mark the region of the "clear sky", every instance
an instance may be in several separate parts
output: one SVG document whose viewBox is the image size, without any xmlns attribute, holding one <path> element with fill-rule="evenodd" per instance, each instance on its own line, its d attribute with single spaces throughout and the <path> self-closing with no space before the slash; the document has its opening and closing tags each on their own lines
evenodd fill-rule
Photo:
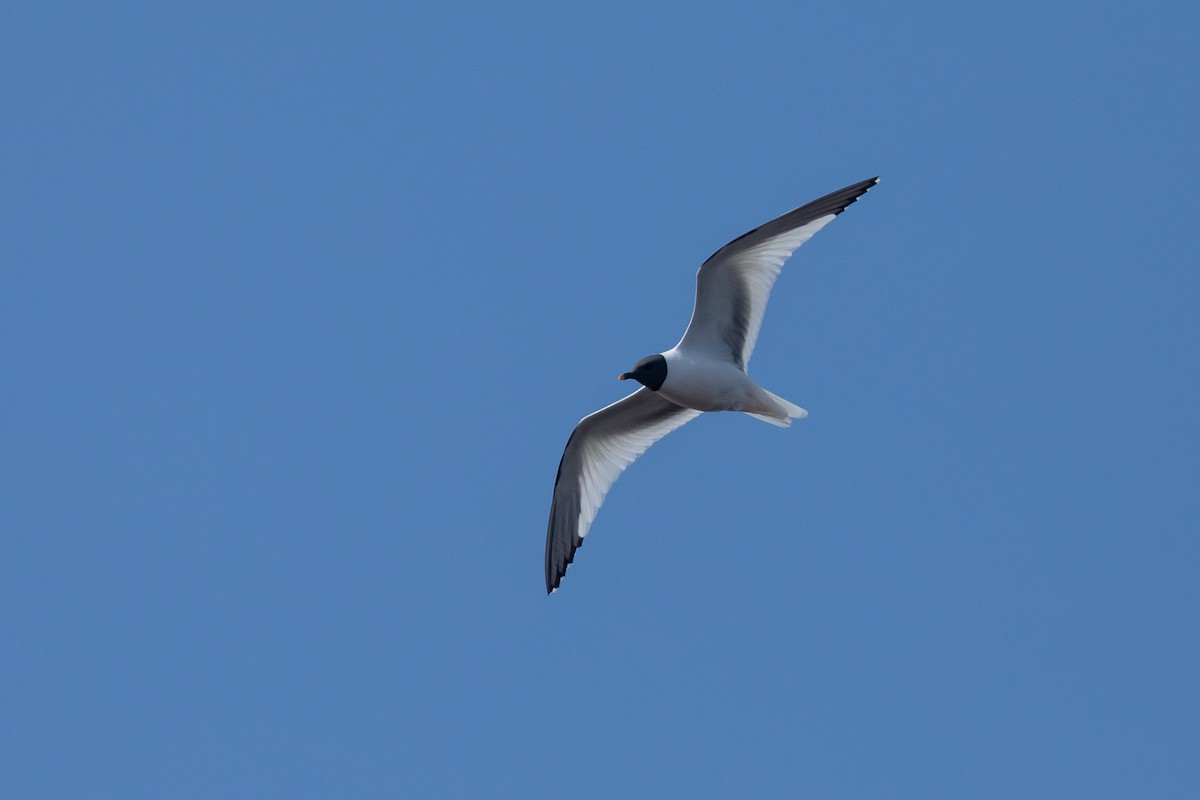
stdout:
<svg viewBox="0 0 1200 800">
<path fill-rule="evenodd" d="M 1200 795 L 1200 437 L 1197 35 L 1196 3 L 55 3 L 11 1 L 0 7 L 0 794 L 6 798 L 433 797 L 1195 798 Z M 545 596 L 542 555 L 551 488 L 562 449 L 577 419 L 629 391 L 614 376 L 677 341 L 690 315 L 696 266 L 726 241 L 798 204 L 877 173 L 883 181 L 788 262 L 770 303 L 750 373 L 811 414 L 786 432 L 738 414 L 706 415 L 658 443 L 618 481 L 558 594 Z"/>
</svg>

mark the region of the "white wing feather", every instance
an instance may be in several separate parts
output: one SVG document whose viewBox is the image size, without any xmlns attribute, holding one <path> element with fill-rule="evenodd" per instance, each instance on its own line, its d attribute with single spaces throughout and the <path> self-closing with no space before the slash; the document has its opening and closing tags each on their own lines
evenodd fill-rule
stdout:
<svg viewBox="0 0 1200 800">
<path fill-rule="evenodd" d="M 632 394 L 584 418 L 576 427 L 565 448 L 556 480 L 547 532 L 546 553 L 546 582 L 548 593 L 556 588 L 587 533 L 610 488 L 624 470 L 654 443 L 701 413 L 675 404 L 644 387 Z"/>
<path fill-rule="evenodd" d="M 702 265 L 697 275 L 697 293 L 693 316 L 678 347 L 683 350 L 694 350 L 730 359 L 742 370 L 746 368 L 755 345 L 771 290 L 784 264 L 793 252 L 878 181 L 874 178 L 847 187 L 785 214 L 734 240 L 719 250 Z"/>
</svg>

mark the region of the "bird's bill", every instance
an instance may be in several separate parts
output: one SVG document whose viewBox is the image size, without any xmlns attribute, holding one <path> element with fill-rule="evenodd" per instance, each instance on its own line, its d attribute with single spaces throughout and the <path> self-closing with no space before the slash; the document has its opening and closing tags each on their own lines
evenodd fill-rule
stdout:
<svg viewBox="0 0 1200 800">
<path fill-rule="evenodd" d="M 618 381 L 623 381 L 632 378 L 632 375 L 629 373 L 623 373 L 618 376 Z"/>
</svg>

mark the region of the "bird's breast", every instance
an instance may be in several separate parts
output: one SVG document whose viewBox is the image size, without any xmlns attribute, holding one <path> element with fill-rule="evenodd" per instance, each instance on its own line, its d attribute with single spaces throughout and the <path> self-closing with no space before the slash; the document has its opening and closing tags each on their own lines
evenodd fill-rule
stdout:
<svg viewBox="0 0 1200 800">
<path fill-rule="evenodd" d="M 754 385 L 747 375 L 730 362 L 707 359 L 690 358 L 674 353 L 667 353 L 667 376 L 658 394 L 679 405 L 702 411 L 741 410 L 754 395 L 753 390 Z"/>
</svg>

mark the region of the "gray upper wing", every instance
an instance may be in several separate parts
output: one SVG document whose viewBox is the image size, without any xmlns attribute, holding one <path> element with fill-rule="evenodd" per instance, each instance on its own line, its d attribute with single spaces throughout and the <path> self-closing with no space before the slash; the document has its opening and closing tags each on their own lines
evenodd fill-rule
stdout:
<svg viewBox="0 0 1200 800">
<path fill-rule="evenodd" d="M 547 530 L 545 571 L 547 593 L 553 592 L 558 586 L 597 513 L 608 491 L 623 470 L 655 442 L 701 413 L 675 404 L 644 387 L 632 394 L 584 418 L 576 427 L 567 444 L 557 474 Z"/>
<path fill-rule="evenodd" d="M 878 182 L 877 177 L 847 187 L 793 210 L 738 237 L 713 254 L 698 270 L 696 299 L 693 316 L 679 346 L 731 359 L 741 370 L 746 368 L 758 336 L 770 292 L 783 264 L 797 248 Z"/>
</svg>

